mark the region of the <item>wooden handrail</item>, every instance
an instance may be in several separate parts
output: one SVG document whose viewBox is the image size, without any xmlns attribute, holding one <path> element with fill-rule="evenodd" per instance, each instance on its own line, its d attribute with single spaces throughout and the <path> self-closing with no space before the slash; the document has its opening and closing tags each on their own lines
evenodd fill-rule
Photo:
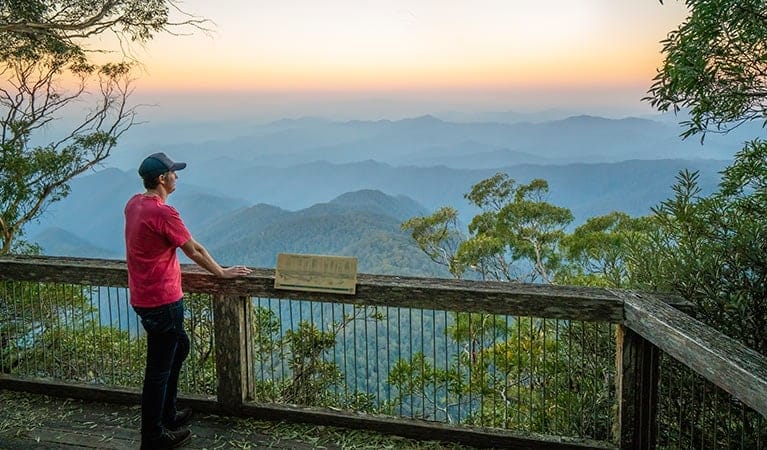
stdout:
<svg viewBox="0 0 767 450">
<path fill-rule="evenodd" d="M 185 291 L 221 295 L 323 301 L 372 306 L 381 306 L 498 314 L 616 323 L 622 323 L 624 316 L 622 301 L 614 291 L 602 288 L 544 285 L 537 284 L 390 276 L 363 274 L 358 275 L 357 292 L 353 295 L 291 291 L 274 289 L 274 269 L 255 269 L 250 276 L 231 280 L 215 277 L 195 265 L 182 265 L 182 282 Z M 75 258 L 12 256 L 0 257 L 0 279 L 90 284 L 127 287 L 127 271 L 125 261 Z M 676 307 L 685 308 L 690 304 L 677 296 L 667 295 L 660 298 Z"/>
<path fill-rule="evenodd" d="M 624 292 L 620 293 L 626 313 L 625 325 L 638 333 L 656 346 L 696 372 L 740 400 L 763 416 L 767 417 L 767 358 L 742 344 L 668 305 L 649 294 Z"/>
</svg>

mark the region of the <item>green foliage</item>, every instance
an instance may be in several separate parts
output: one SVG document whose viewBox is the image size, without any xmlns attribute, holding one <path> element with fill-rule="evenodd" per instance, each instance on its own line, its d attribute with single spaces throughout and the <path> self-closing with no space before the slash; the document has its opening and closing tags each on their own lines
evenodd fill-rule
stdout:
<svg viewBox="0 0 767 450">
<path fill-rule="evenodd" d="M 701 320 L 762 354 L 767 354 L 767 341 L 763 329 L 767 313 L 767 266 L 765 262 L 767 227 L 767 161 L 767 142 L 757 140 L 745 143 L 730 166 L 723 171 L 720 189 L 710 196 L 701 196 L 697 173 L 681 172 L 674 186 L 674 195 L 653 210 L 657 229 L 650 234 L 651 244 L 644 253 L 631 252 L 630 258 L 635 262 L 635 280 L 646 287 L 676 292 L 697 305 L 696 315 Z M 664 42 L 664 62 L 649 93 L 650 102 L 661 111 L 688 109 L 690 114 L 683 137 L 706 132 L 727 132 L 748 121 L 757 120 L 767 123 L 767 86 L 763 75 L 767 67 L 767 5 L 762 0 L 686 0 L 690 15 Z M 679 427 L 679 431 L 667 439 L 679 448 L 704 446 L 701 438 L 714 429 L 712 441 L 704 445 L 720 447 L 731 446 L 730 442 L 716 442 L 722 436 L 741 435 L 740 447 L 758 447 L 766 432 L 749 430 L 753 425 L 742 406 L 728 395 L 712 392 L 711 385 L 694 378 L 688 372 L 677 370 L 669 378 L 680 386 L 704 385 L 672 402 L 662 391 L 659 422 Z M 724 403 L 729 410 L 742 411 L 742 421 L 723 423 L 719 413 Z M 691 409 L 697 411 L 693 420 L 680 412 Z"/>
<path fill-rule="evenodd" d="M 428 418 L 530 431 L 609 439 L 612 422 L 610 412 L 614 399 L 612 333 L 601 330 L 598 325 L 525 318 L 511 319 L 494 315 L 457 313 L 445 335 L 461 349 L 444 367 L 420 352 L 398 361 L 388 377 L 397 395 L 387 408 L 417 415 L 419 407 L 433 416 Z M 633 219 L 622 213 L 593 218 L 570 235 L 564 230 L 574 220 L 570 210 L 547 203 L 548 182 L 536 178 L 527 184 L 519 184 L 505 174 L 499 173 L 474 185 L 464 197 L 482 210 L 472 220 L 468 228 L 469 236 L 451 257 L 451 271 L 458 277 L 468 270 L 477 271 L 483 279 L 506 281 L 566 282 L 595 285 L 622 285 L 629 277 L 625 249 L 645 242 L 644 236 L 651 228 L 649 219 Z M 412 219 L 402 227 L 411 229 L 420 248 L 435 260 L 451 237 L 460 235 L 455 229 L 456 210 L 444 208 L 429 217 Z"/>
<path fill-rule="evenodd" d="M 29 282 L 2 281 L 0 285 L 0 294 L 3 300 L 0 306 L 0 336 L 2 340 L 0 364 L 4 373 L 11 373 L 26 359 L 31 358 L 29 342 L 34 341 L 36 337 L 55 332 L 59 326 L 61 317 L 64 312 L 70 310 L 76 311 L 81 315 L 87 313 L 88 305 L 84 296 L 65 287 Z"/>
<path fill-rule="evenodd" d="M 472 349 L 481 341 L 483 342 L 492 340 L 492 337 L 504 333 L 507 327 L 506 321 L 499 316 L 493 315 L 473 313 L 456 313 L 454 323 L 449 329 L 448 334 L 450 338 L 459 343 L 469 343 Z"/>
<path fill-rule="evenodd" d="M 746 407 L 743 403 L 733 400 L 732 395 L 710 383 L 684 365 L 669 357 L 664 359 L 661 363 L 664 372 L 669 373 L 669 380 L 659 386 L 658 436 L 659 448 L 713 448 L 722 449 L 751 448 L 755 449 L 762 448 L 767 436 L 767 429 L 762 415 Z"/>
<path fill-rule="evenodd" d="M 133 122 L 133 110 L 126 108 L 129 78 L 129 64 L 108 64 L 95 71 L 95 78 L 101 89 L 101 97 L 93 110 L 86 115 L 81 125 L 59 141 L 40 146 L 29 145 L 32 134 L 56 118 L 57 112 L 68 105 L 81 95 L 91 75 L 90 70 L 74 73 L 80 78 L 81 88 L 67 94 L 59 88 L 59 80 L 69 61 L 62 61 L 55 56 L 31 60 L 0 60 L 8 69 L 3 72 L 9 85 L 18 86 L 18 93 L 14 94 L 7 90 L 0 91 L 0 104 L 7 110 L 0 122 L 0 234 L 2 244 L 0 254 L 9 253 L 24 224 L 39 217 L 49 204 L 60 200 L 69 194 L 68 181 L 108 157 L 118 138 Z"/>
<path fill-rule="evenodd" d="M 451 207 L 442 207 L 430 216 L 412 218 L 404 222 L 401 226 L 402 231 L 410 231 L 411 236 L 421 250 L 433 261 L 446 267 L 454 277 L 459 278 L 461 274 L 457 265 L 456 254 L 459 246 L 464 239 L 457 226 L 458 211 Z"/>
<path fill-rule="evenodd" d="M 709 196 L 702 196 L 698 183 L 698 173 L 682 171 L 673 187 L 674 195 L 654 209 L 655 228 L 649 235 L 650 244 L 640 252 L 629 250 L 634 280 L 643 288 L 675 292 L 696 305 L 695 315 L 700 320 L 762 354 L 767 354 L 767 339 L 763 330 L 767 314 L 767 266 L 765 262 L 767 227 L 767 196 L 765 192 L 765 158 L 767 143 L 754 141 L 747 144 L 736 156 L 733 164 L 724 171 L 720 190 Z M 758 414 L 747 411 L 743 404 L 674 361 L 669 361 L 665 370 L 669 373 L 667 382 L 661 385 L 658 421 L 662 438 L 677 448 L 699 447 L 703 444 L 728 448 L 730 436 L 739 436 L 738 446 L 756 448 L 765 435 Z M 739 420 L 723 420 L 724 410 L 738 412 Z"/>
<path fill-rule="evenodd" d="M 553 205 L 545 201 L 548 194 L 548 182 L 536 178 L 529 183 L 519 185 L 505 174 L 499 173 L 476 184 L 465 197 L 483 211 L 474 218 L 469 226 L 470 237 L 460 245 L 456 256 L 460 269 L 474 269 L 484 278 L 512 281 L 542 281 L 548 283 L 552 281 L 554 273 L 562 265 L 557 243 L 565 236 L 564 229 L 574 218 L 568 209 Z"/>
<path fill-rule="evenodd" d="M 373 395 L 364 391 L 350 390 L 345 383 L 345 377 L 338 365 L 328 353 L 335 348 L 338 340 L 343 338 L 348 327 L 353 327 L 356 321 L 383 320 L 379 313 L 375 312 L 366 317 L 364 308 L 355 308 L 351 314 L 344 313 L 338 320 L 331 320 L 324 329 L 318 328 L 316 324 L 306 320 L 300 320 L 295 328 L 282 329 L 283 325 L 274 310 L 267 307 L 259 306 L 254 309 L 254 331 L 256 350 L 256 372 L 261 374 L 257 387 L 257 398 L 279 402 L 309 406 L 341 407 L 362 411 L 372 411 L 374 407 L 372 401 Z"/>
<path fill-rule="evenodd" d="M 565 235 L 564 229 L 574 218 L 568 209 L 553 205 L 545 201 L 548 194 L 548 183 L 544 180 L 536 179 L 527 184 L 518 184 L 506 174 L 497 172 L 494 176 L 476 183 L 465 196 L 469 201 L 480 208 L 481 212 L 473 218 L 468 228 L 468 237 L 464 237 L 457 224 L 458 211 L 450 207 L 443 207 L 430 216 L 412 218 L 402 224 L 402 229 L 410 231 L 412 237 L 422 251 L 434 261 L 447 267 L 454 277 L 460 278 L 468 271 L 476 272 L 482 279 L 513 281 L 536 281 L 551 282 L 555 273 L 561 266 L 561 256 L 558 248 L 559 242 Z"/>
<path fill-rule="evenodd" d="M 652 105 L 662 111 L 689 109 L 690 119 L 682 124 L 686 126 L 683 136 L 710 131 L 724 132 L 746 121 L 765 118 L 767 86 L 763 75 L 767 67 L 767 22 L 764 18 L 767 13 L 767 7 L 763 0 L 685 0 L 690 13 L 683 23 L 663 41 L 663 51 L 664 61 L 655 78 L 648 97 Z"/>
<path fill-rule="evenodd" d="M 643 254 L 649 244 L 648 234 L 652 231 L 655 224 L 649 217 L 633 218 L 624 213 L 616 211 L 606 215 L 590 218 L 583 224 L 576 228 L 574 232 L 564 237 L 561 243 L 567 259 L 567 265 L 557 275 L 557 283 L 562 284 L 610 287 L 630 287 L 630 277 L 633 272 L 628 255 L 631 253 L 639 255 Z"/>
<path fill-rule="evenodd" d="M 745 144 L 744 148 L 736 154 L 734 164 L 724 169 L 721 185 L 721 191 L 719 195 L 731 199 L 736 202 L 743 208 L 763 208 L 767 194 L 767 142 L 760 140 L 753 140 Z M 764 214 L 764 210 L 755 212 Z"/>
<path fill-rule="evenodd" d="M 313 324 L 306 321 L 301 321 L 296 330 L 290 329 L 285 333 L 285 340 L 292 358 L 287 362 L 293 375 L 290 383 L 283 391 L 283 398 L 289 403 L 309 405 L 325 404 L 327 399 L 322 397 L 332 394 L 330 388 L 341 382 L 342 374 L 335 364 L 322 359 L 322 354 L 335 346 L 336 336 L 333 331 L 321 331 Z"/>
<path fill-rule="evenodd" d="M 482 180 L 471 187 L 471 191 L 465 195 L 466 199 L 483 210 L 498 211 L 502 209 L 514 195 L 516 190 L 516 182 L 505 174 L 501 173 L 497 173 L 488 179 Z"/>
<path fill-rule="evenodd" d="M 3 282 L 0 288 L 5 300 L 1 311 L 3 319 L 0 329 L 3 344 L 0 365 L 4 373 L 45 377 L 82 382 L 135 386 L 139 385 L 143 376 L 143 341 L 132 346 L 132 340 L 126 331 L 98 324 L 98 312 L 88 301 L 89 292 L 80 286 L 22 282 Z"/>
<path fill-rule="evenodd" d="M 398 410 L 428 419 L 570 436 L 589 436 L 601 439 L 609 439 L 612 420 L 609 412 L 614 401 L 612 335 L 597 325 L 524 318 L 508 323 L 504 317 L 473 314 L 462 316 L 448 333 L 460 342 L 461 350 L 448 365 L 440 367 L 419 351 L 407 359 L 399 360 L 389 374 L 388 382 L 396 388 L 397 395 L 388 407 L 391 414 Z"/>
<path fill-rule="evenodd" d="M 653 243 L 650 254 L 634 256 L 647 261 L 638 273 L 638 280 L 652 288 L 675 291 L 698 306 L 697 312 L 700 319 L 762 354 L 767 354 L 767 338 L 763 331 L 763 325 L 767 319 L 767 266 L 764 261 L 767 226 L 767 196 L 765 192 L 765 142 L 757 141 L 751 143 L 736 155 L 735 161 L 724 173 L 720 191 L 709 197 L 701 197 L 697 183 L 697 174 L 684 172 L 680 174 L 674 187 L 675 197 L 661 203 L 654 211 L 660 228 L 652 237 Z"/>
<path fill-rule="evenodd" d="M 83 39 L 109 31 L 116 33 L 121 40 L 143 42 L 150 40 L 154 35 L 167 28 L 169 17 L 169 7 L 175 2 L 159 0 L 97 0 L 93 1 L 69 0 L 58 1 L 46 0 L 6 0 L 0 4 L 0 58 L 12 57 L 28 59 L 38 59 L 50 55 L 83 56 L 87 49 L 83 47 Z"/>
<path fill-rule="evenodd" d="M 469 268 L 478 271 L 483 278 L 511 281 L 536 281 L 551 282 L 554 272 L 560 267 L 561 257 L 558 251 L 558 242 L 564 235 L 564 229 L 574 219 L 570 210 L 553 205 L 545 201 L 549 191 L 549 184 L 544 180 L 536 179 L 527 184 L 518 184 L 506 174 L 498 173 L 493 176 L 474 185 L 465 198 L 483 210 L 469 224 L 469 238 L 459 246 L 457 257 L 461 268 Z"/>
<path fill-rule="evenodd" d="M 130 41 L 145 42 L 169 26 L 186 25 L 200 27 L 203 22 L 192 17 L 178 24 L 169 23 L 169 6 L 175 7 L 173 0 L 101 0 L 85 2 L 80 0 L 12 0 L 0 2 L 0 138 L 0 254 L 30 250 L 21 239 L 21 230 L 25 224 L 40 217 L 49 205 L 68 196 L 70 179 L 105 160 L 110 154 L 120 136 L 134 124 L 135 111 L 128 106 L 127 99 L 131 91 L 131 64 L 124 62 L 108 62 L 97 66 L 92 60 L 93 54 L 106 53 L 106 49 L 88 48 L 89 38 L 109 32 L 125 43 Z M 39 131 L 61 116 L 64 111 L 81 115 L 81 121 L 46 145 L 30 145 Z M 74 105 L 81 100 L 89 87 L 94 87 L 94 98 L 86 112 L 73 111 Z"/>
<path fill-rule="evenodd" d="M 214 330 L 212 299 L 210 295 L 191 293 L 185 295 L 184 302 L 187 312 L 184 326 L 190 338 L 190 353 L 182 369 L 184 388 L 187 392 L 212 395 L 216 394 L 216 384 Z"/>
<path fill-rule="evenodd" d="M 36 344 L 30 358 L 38 376 L 78 382 L 137 387 L 141 385 L 144 373 L 145 340 L 132 341 L 128 332 L 108 326 L 99 326 L 91 318 L 75 318 L 75 323 L 60 324 L 44 333 L 40 342 Z"/>
<path fill-rule="evenodd" d="M 764 263 L 767 210 L 767 142 L 756 140 L 747 143 L 735 156 L 734 162 L 724 170 L 719 191 L 707 197 L 700 196 L 697 173 L 681 172 L 674 187 L 674 197 L 660 204 L 654 211 L 660 229 L 652 235 L 654 252 L 634 259 L 645 262 L 637 267 L 638 280 L 650 287 L 678 292 L 698 306 L 697 313 L 701 320 L 763 354 L 767 354 L 767 341 L 762 330 L 767 314 L 764 299 L 766 295 L 767 267 Z M 662 110 L 690 108 L 690 118 L 684 136 L 711 131 L 726 132 L 743 123 L 756 119 L 766 121 L 767 91 L 763 75 L 767 66 L 767 27 L 765 2 L 758 0 L 688 0 L 689 18 L 663 42 L 665 61 L 650 91 L 651 104 Z"/>
</svg>

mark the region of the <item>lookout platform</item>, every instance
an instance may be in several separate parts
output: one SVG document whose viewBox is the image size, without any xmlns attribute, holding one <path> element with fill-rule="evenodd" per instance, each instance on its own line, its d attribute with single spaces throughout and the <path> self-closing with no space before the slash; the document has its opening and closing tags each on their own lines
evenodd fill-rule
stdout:
<svg viewBox="0 0 767 450">
<path fill-rule="evenodd" d="M 138 449 L 140 444 L 139 430 L 140 406 L 85 401 L 9 391 L 0 391 L 0 449 L 10 450 L 35 449 Z M 293 449 L 298 450 L 321 449 L 433 449 L 470 450 L 470 447 L 436 442 L 422 442 L 358 430 L 350 430 L 324 426 L 271 422 L 201 413 L 193 417 L 190 428 L 193 434 L 191 442 L 183 448 L 192 449 Z"/>
</svg>

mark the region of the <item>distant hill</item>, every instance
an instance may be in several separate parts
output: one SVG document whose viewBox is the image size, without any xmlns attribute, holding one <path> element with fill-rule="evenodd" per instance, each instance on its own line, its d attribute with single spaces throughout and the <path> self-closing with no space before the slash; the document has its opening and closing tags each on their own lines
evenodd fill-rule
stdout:
<svg viewBox="0 0 767 450">
<path fill-rule="evenodd" d="M 457 208 L 464 224 L 479 212 L 463 198 L 473 184 L 502 171 L 521 184 L 540 177 L 550 182 L 549 202 L 572 209 L 575 227 L 591 217 L 618 210 L 636 216 L 649 214 L 650 208 L 673 195 L 671 187 L 679 170 L 699 171 L 703 195 L 715 190 L 720 173 L 744 140 L 762 131 L 757 124 L 746 124 L 728 135 L 707 135 L 703 146 L 697 136 L 682 142 L 676 116 L 613 119 L 551 111 L 538 115 L 509 113 L 428 115 L 398 120 L 335 121 L 319 118 L 285 119 L 269 123 L 227 128 L 202 139 L 205 121 L 176 129 L 178 140 L 158 139 L 157 131 L 122 142 L 116 157 L 131 164 L 127 171 L 111 168 L 87 173 L 73 180 L 69 197 L 51 205 L 39 221 L 25 226 L 25 234 L 45 244 L 45 252 L 124 256 L 123 209 L 128 197 L 144 190 L 135 168 L 145 155 L 159 149 L 190 165 L 179 173 L 178 189 L 167 201 L 178 209 L 194 236 L 224 261 L 272 266 L 276 252 L 287 251 L 360 255 L 360 270 L 384 273 L 421 274 L 441 273 L 418 252 L 414 252 L 409 238 L 398 229 L 402 221 L 449 205 Z"/>
<path fill-rule="evenodd" d="M 402 164 L 424 167 L 443 165 L 448 167 L 462 169 L 483 169 L 508 166 L 519 164 L 546 164 L 551 162 L 544 157 L 517 151 L 493 145 L 488 145 L 473 141 L 465 141 L 453 145 L 425 148 L 421 152 L 415 153 L 409 157 L 402 157 Z"/>
<path fill-rule="evenodd" d="M 651 207 L 672 196 L 671 186 L 678 171 L 684 169 L 701 171 L 700 182 L 704 194 L 714 190 L 719 180 L 719 172 L 728 162 L 712 160 L 635 160 L 616 163 L 549 165 L 530 164 L 488 169 L 453 169 L 446 167 L 396 167 L 374 161 L 366 161 L 350 164 L 310 163 L 284 168 L 235 165 L 215 170 L 192 162 L 180 175 L 178 190 L 170 196 L 169 203 L 178 208 L 196 239 L 211 248 L 252 237 L 254 230 L 271 235 L 284 248 L 308 248 L 312 244 L 305 240 L 318 233 L 332 234 L 331 225 L 344 231 L 333 236 L 352 235 L 358 240 L 369 239 L 347 226 L 344 221 L 372 230 L 390 233 L 398 230 L 399 224 L 410 217 L 427 214 L 442 206 L 450 205 L 458 209 L 465 224 L 477 211 L 466 202 L 464 195 L 473 184 L 501 170 L 522 184 L 536 178 L 546 179 L 550 186 L 549 202 L 572 209 L 576 226 L 588 218 L 618 210 L 634 216 L 649 214 Z M 142 190 L 138 176 L 114 168 L 74 179 L 70 196 L 52 205 L 40 221 L 25 228 L 26 235 L 34 237 L 47 228 L 56 227 L 87 240 L 88 245 L 123 256 L 123 206 L 131 195 Z M 358 241 L 344 240 L 335 247 L 319 246 L 317 251 L 340 251 Z M 251 246 L 252 255 L 264 255 L 278 247 L 263 247 Z M 258 256 L 258 264 L 273 264 L 273 256 Z M 289 229 L 297 234 L 291 238 L 282 232 Z M 389 244 L 396 247 L 399 241 L 392 236 Z M 225 250 L 234 257 L 238 255 L 233 248 Z M 207 184 L 203 187 L 194 184 L 195 179 Z"/>
<path fill-rule="evenodd" d="M 326 162 L 309 163 L 283 168 L 240 165 L 216 172 L 206 174 L 204 178 L 214 186 L 225 186 L 254 203 L 265 203 L 289 210 L 303 209 L 349 192 L 369 189 L 378 190 L 392 196 L 405 195 L 432 211 L 444 205 L 456 206 L 464 215 L 472 215 L 476 212 L 469 206 L 463 196 L 473 184 L 501 170 L 519 182 L 525 183 L 536 177 L 546 179 L 551 187 L 550 201 L 572 209 L 577 221 L 582 221 L 591 216 L 621 210 L 632 215 L 646 215 L 652 207 L 672 194 L 671 187 L 678 172 L 683 169 L 701 171 L 701 186 L 704 192 L 712 192 L 719 180 L 718 173 L 728 162 L 720 160 L 690 160 L 668 159 L 663 160 L 633 160 L 614 163 L 544 164 L 525 164 L 482 169 L 455 169 L 443 166 L 424 167 L 410 166 L 395 166 L 370 160 L 346 164 L 333 164 Z M 191 167 L 186 178 L 194 182 L 198 179 Z"/>
<path fill-rule="evenodd" d="M 461 123 L 494 122 L 499 123 L 538 123 L 567 118 L 578 114 L 575 110 L 553 109 L 549 109 L 544 111 L 532 112 L 504 111 L 488 112 L 470 112 L 448 111 L 435 114 L 435 116 L 443 120 L 452 122 Z"/>
<path fill-rule="evenodd" d="M 204 243 L 220 241 L 223 239 L 238 239 L 253 232 L 253 230 L 259 230 L 271 225 L 279 222 L 289 216 L 290 212 L 274 206 L 263 204 L 257 204 L 247 208 L 242 208 L 217 217 L 206 226 L 195 232 L 197 240 Z"/>
<path fill-rule="evenodd" d="M 242 262 L 261 267 L 274 267 L 277 252 L 358 256 L 360 272 L 383 274 L 449 276 L 447 272 L 429 260 L 399 228 L 400 221 L 392 217 L 363 211 L 350 210 L 343 213 L 329 211 L 325 214 L 310 214 L 292 213 L 282 221 L 259 229 L 254 229 L 247 235 L 211 241 L 208 245 L 212 253 L 224 263 L 233 264 Z"/>
<path fill-rule="evenodd" d="M 245 263 L 261 267 L 273 267 L 276 256 L 279 252 L 358 256 L 360 272 L 386 274 L 448 276 L 447 272 L 429 260 L 400 228 L 400 224 L 408 218 L 428 213 L 425 208 L 405 196 L 392 197 L 376 190 L 364 190 L 344 194 L 329 202 L 317 204 L 305 209 L 293 212 L 283 210 L 265 205 L 259 205 L 235 212 L 203 229 L 200 236 L 204 236 L 207 248 L 221 261 L 228 264 Z"/>
<path fill-rule="evenodd" d="M 27 235 L 33 236 L 48 228 L 57 228 L 68 231 L 87 240 L 93 246 L 105 249 L 117 255 L 124 256 L 124 246 L 123 239 L 124 219 L 123 210 L 126 202 L 132 195 L 144 191 L 140 178 L 134 171 L 127 173 L 114 168 L 103 170 L 79 177 L 72 181 L 70 195 L 61 201 L 52 204 L 38 222 L 29 224 L 25 229 Z M 234 198 L 219 196 L 209 193 L 209 189 L 201 188 L 188 184 L 169 197 L 169 204 L 184 212 L 184 219 L 190 229 L 195 230 L 226 213 L 246 205 L 245 201 Z M 183 183 L 184 173 L 179 171 L 180 179 L 179 184 Z"/>
<path fill-rule="evenodd" d="M 363 190 L 356 192 L 348 192 L 326 203 L 320 203 L 298 211 L 289 211 L 269 205 L 259 204 L 246 208 L 231 209 L 237 202 L 230 199 L 218 199 L 202 194 L 181 197 L 182 202 L 174 202 L 187 224 L 194 223 L 193 233 L 222 264 L 245 264 L 261 267 L 273 267 L 277 253 L 285 252 L 356 256 L 359 260 L 359 271 L 368 273 L 449 277 L 446 270 L 429 260 L 400 228 L 401 222 L 413 216 L 428 214 L 428 210 L 406 196 L 393 197 L 376 190 Z M 81 207 L 76 213 L 87 214 L 96 223 L 120 223 L 119 228 L 106 229 L 98 235 L 93 234 L 93 224 L 85 225 L 71 217 L 54 219 L 70 225 L 71 229 L 49 227 L 36 234 L 33 239 L 43 247 L 43 253 L 49 255 L 110 258 L 124 259 L 124 246 L 122 230 L 122 217 L 100 217 L 100 205 L 92 204 L 89 213 Z M 89 239 L 75 235 L 83 230 L 90 231 Z M 93 244 L 94 239 L 110 245 L 106 248 Z M 76 186 L 90 186 L 92 179 Z M 228 204 L 228 208 L 222 208 L 221 204 Z M 72 193 L 76 197 L 83 193 Z"/>
<path fill-rule="evenodd" d="M 55 227 L 51 227 L 44 230 L 33 237 L 32 240 L 41 246 L 44 255 L 57 256 L 88 257 L 110 259 L 123 259 L 123 253 L 116 252 L 96 246 L 84 239 L 66 230 Z"/>
<path fill-rule="evenodd" d="M 412 217 L 429 214 L 428 210 L 418 203 L 405 195 L 389 196 L 378 190 L 366 189 L 353 192 L 349 192 L 342 194 L 329 203 L 358 211 L 365 211 L 370 213 L 388 216 L 392 217 L 402 222 Z"/>
<path fill-rule="evenodd" d="M 679 136 L 682 130 L 678 124 L 665 118 L 633 118 L 613 119 L 584 115 L 564 117 L 559 113 L 538 116 L 539 121 L 511 121 L 515 115 L 476 115 L 484 121 L 448 121 L 429 115 L 398 120 L 358 121 L 341 122 L 315 118 L 287 119 L 248 128 L 245 135 L 202 142 L 184 142 L 163 147 L 172 155 L 180 155 L 199 163 L 226 158 L 239 161 L 242 166 L 267 166 L 286 167 L 319 160 L 340 164 L 373 160 L 395 166 L 410 165 L 428 166 L 441 165 L 457 169 L 478 168 L 476 164 L 487 163 L 480 168 L 507 166 L 525 163 L 565 164 L 580 162 L 615 162 L 633 159 L 691 158 L 729 159 L 742 144 L 740 129 L 730 136 L 708 135 L 703 146 L 697 137 L 682 141 Z M 506 160 L 486 161 L 487 156 L 499 151 L 505 151 Z M 466 165 L 467 161 L 476 165 Z"/>
</svg>

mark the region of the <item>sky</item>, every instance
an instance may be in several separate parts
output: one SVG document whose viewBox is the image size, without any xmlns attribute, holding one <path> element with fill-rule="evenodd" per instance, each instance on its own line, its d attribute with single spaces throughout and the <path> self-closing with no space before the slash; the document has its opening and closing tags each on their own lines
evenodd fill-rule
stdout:
<svg viewBox="0 0 767 450">
<path fill-rule="evenodd" d="M 242 0 L 185 0 L 179 4 L 185 11 L 210 20 L 211 33 L 196 32 L 177 36 L 163 35 L 133 52 L 144 65 L 134 95 L 143 102 L 155 105 L 153 115 L 194 115 L 202 108 L 217 116 L 249 115 L 266 118 L 319 115 L 349 118 L 393 118 L 445 111 L 537 111 L 556 108 L 613 116 L 652 112 L 642 100 L 661 61 L 661 40 L 681 23 L 686 14 L 684 2 L 671 0 L 662 5 L 656 0 L 324 0 L 292 0 L 270 1 Z"/>
</svg>

